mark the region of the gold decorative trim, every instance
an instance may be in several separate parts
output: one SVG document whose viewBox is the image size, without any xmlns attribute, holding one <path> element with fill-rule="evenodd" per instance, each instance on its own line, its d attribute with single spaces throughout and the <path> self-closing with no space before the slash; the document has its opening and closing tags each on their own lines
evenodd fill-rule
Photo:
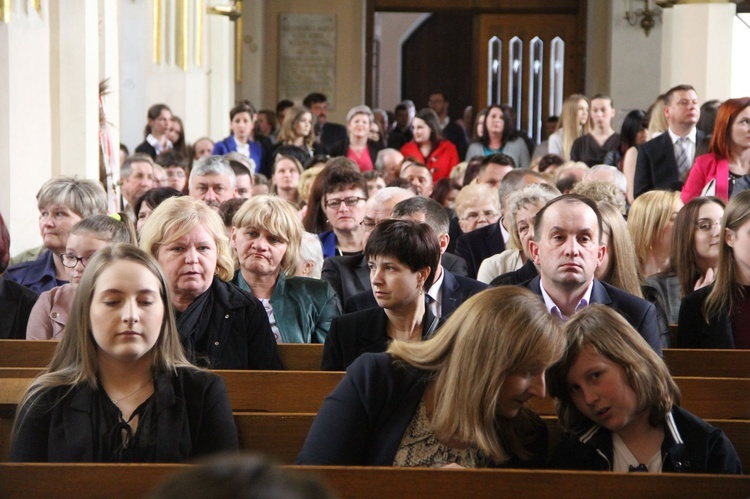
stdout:
<svg viewBox="0 0 750 499">
<path fill-rule="evenodd" d="M 177 0 L 176 11 L 177 24 L 176 35 L 176 50 L 175 52 L 177 65 L 185 72 L 188 68 L 188 54 L 189 46 L 188 42 L 189 38 L 189 11 L 187 3 L 188 0 Z"/>
<path fill-rule="evenodd" d="M 153 37 L 152 58 L 154 64 L 159 65 L 162 63 L 162 4 L 161 0 L 153 0 Z"/>
<path fill-rule="evenodd" d="M 203 0 L 195 0 L 195 8 L 194 12 L 195 18 L 195 65 L 202 68 L 203 50 L 203 35 L 204 15 Z"/>
<path fill-rule="evenodd" d="M 32 0 L 32 5 L 33 9 L 37 11 L 37 13 L 41 14 L 42 12 L 41 0 Z"/>
<path fill-rule="evenodd" d="M 12 9 L 11 0 L 0 0 L 0 22 L 6 23 L 6 24 L 11 22 L 11 11 Z"/>
<path fill-rule="evenodd" d="M 240 14 L 235 23 L 235 80 L 238 85 L 242 82 L 242 66 L 243 62 L 242 57 L 243 24 L 243 20 Z M 242 10 L 242 0 L 235 1 L 235 7 L 241 14 Z"/>
</svg>

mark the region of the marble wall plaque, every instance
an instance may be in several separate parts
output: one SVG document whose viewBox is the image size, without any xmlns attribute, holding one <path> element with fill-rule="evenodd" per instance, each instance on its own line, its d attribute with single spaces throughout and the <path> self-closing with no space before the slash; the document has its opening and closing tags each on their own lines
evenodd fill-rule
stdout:
<svg viewBox="0 0 750 499">
<path fill-rule="evenodd" d="M 286 13 L 279 16 L 279 66 L 278 99 L 290 99 L 299 104 L 308 93 L 320 92 L 326 95 L 329 109 L 335 108 L 335 90 L 336 14 L 304 14 Z"/>
</svg>

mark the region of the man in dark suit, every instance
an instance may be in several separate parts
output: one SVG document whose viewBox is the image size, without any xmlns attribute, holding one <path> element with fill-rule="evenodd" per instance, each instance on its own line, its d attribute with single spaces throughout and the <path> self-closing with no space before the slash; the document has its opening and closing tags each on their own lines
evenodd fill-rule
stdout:
<svg viewBox="0 0 750 499">
<path fill-rule="evenodd" d="M 535 223 L 533 240 L 529 243 L 532 258 L 539 268 L 540 276 L 522 284 L 542 297 L 550 313 L 565 321 L 582 308 L 592 303 L 600 303 L 618 311 L 641 335 L 657 353 L 661 355 L 661 336 L 663 332 L 659 330 L 656 310 L 653 304 L 595 279 L 594 274 L 604 258 L 606 247 L 601 243 L 602 225 L 601 216 L 594 202 L 586 197 L 568 194 L 554 199 L 538 212 Z"/>
<path fill-rule="evenodd" d="M 438 116 L 443 137 L 454 144 L 461 159 L 465 157 L 466 151 L 468 147 L 468 138 L 466 130 L 460 125 L 449 118 L 448 112 L 450 103 L 447 93 L 441 90 L 435 90 L 428 96 L 428 105 Z"/>
<path fill-rule="evenodd" d="M 462 235 L 458 238 L 455 248 L 455 254 L 466 260 L 468 267 L 468 277 L 476 278 L 478 270 L 483 260 L 493 255 L 501 253 L 505 250 L 505 244 L 510 236 L 505 224 L 505 217 L 501 216 L 500 220 L 496 223 L 488 225 Z M 503 154 L 497 154 L 484 158 L 477 179 L 477 183 L 486 183 L 499 188 L 501 210 L 504 214 L 507 200 L 511 193 L 531 183 L 547 183 L 546 179 L 537 172 L 526 169 L 515 169 L 513 159 Z M 507 171 L 501 171 L 506 167 Z"/>
<path fill-rule="evenodd" d="M 327 97 L 321 93 L 315 92 L 306 96 L 303 101 L 303 105 L 308 108 L 315 117 L 315 132 L 320 142 L 327 150 L 337 143 L 347 139 L 347 131 L 345 126 L 340 124 L 328 122 L 328 108 Z"/>
<path fill-rule="evenodd" d="M 639 147 L 635 172 L 633 188 L 635 197 L 651 190 L 681 190 L 683 184 L 695 159 L 696 145 L 705 138 L 705 134 L 696 128 L 700 113 L 697 95 L 693 87 L 689 85 L 679 85 L 666 92 L 664 99 L 665 106 L 664 112 L 669 124 L 668 130 Z"/>
<path fill-rule="evenodd" d="M 445 319 L 449 316 L 469 297 L 487 288 L 485 284 L 469 278 L 456 275 L 448 270 L 442 263 L 449 254 L 453 259 L 458 258 L 445 252 L 449 242 L 448 230 L 449 220 L 446 210 L 438 203 L 432 199 L 421 197 L 413 197 L 402 201 L 394 206 L 391 217 L 399 219 L 407 219 L 428 224 L 438 236 L 441 252 L 441 261 L 438 266 L 433 284 L 427 292 L 428 303 L 434 316 Z M 369 289 L 351 297 L 345 304 L 345 312 L 352 312 L 379 306 L 372 293 Z"/>
</svg>

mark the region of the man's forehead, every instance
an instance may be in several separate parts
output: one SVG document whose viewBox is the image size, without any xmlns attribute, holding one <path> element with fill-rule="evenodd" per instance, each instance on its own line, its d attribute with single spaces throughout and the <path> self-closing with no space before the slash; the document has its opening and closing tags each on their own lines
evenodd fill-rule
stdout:
<svg viewBox="0 0 750 499">
<path fill-rule="evenodd" d="M 598 231 L 598 224 L 596 214 L 591 207 L 579 201 L 562 201 L 553 204 L 546 209 L 543 215 L 542 224 L 545 229 L 555 226 L 563 219 L 572 220 L 575 224 L 577 230 L 589 229 L 593 231 Z"/>
<path fill-rule="evenodd" d="M 225 183 L 230 184 L 229 179 L 226 174 L 216 173 L 211 173 L 204 175 L 195 175 L 195 183 L 214 184 Z"/>
</svg>

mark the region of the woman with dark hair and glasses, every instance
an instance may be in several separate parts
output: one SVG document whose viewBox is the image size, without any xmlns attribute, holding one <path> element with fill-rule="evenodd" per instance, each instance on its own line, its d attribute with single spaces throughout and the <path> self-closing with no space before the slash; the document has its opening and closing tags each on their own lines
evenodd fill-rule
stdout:
<svg viewBox="0 0 750 499">
<path fill-rule="evenodd" d="M 432 284 L 440 257 L 440 246 L 434 231 L 426 224 L 410 221 L 389 219 L 379 223 L 370 234 L 365 249 L 365 257 L 368 263 L 372 290 L 379 307 L 343 315 L 334 319 L 325 342 L 322 364 L 322 370 L 344 370 L 360 355 L 366 352 L 384 352 L 391 340 L 418 341 L 431 337 L 439 325 L 439 321 L 426 305 L 425 294 Z"/>
<path fill-rule="evenodd" d="M 321 206 L 331 230 L 318 234 L 323 248 L 324 258 L 341 255 L 362 254 L 362 230 L 360 224 L 364 218 L 365 202 L 369 196 L 366 181 L 354 161 L 344 158 L 335 158 L 326 169 L 321 172 L 324 193 L 321 200 Z"/>
<path fill-rule="evenodd" d="M 405 157 L 413 157 L 428 167 L 432 175 L 433 182 L 449 176 L 452 168 L 460 162 L 457 150 L 454 144 L 448 140 L 443 138 L 437 114 L 431 109 L 425 108 L 418 112 L 412 122 L 413 140 L 405 144 L 401 149 L 401 154 Z"/>
</svg>

